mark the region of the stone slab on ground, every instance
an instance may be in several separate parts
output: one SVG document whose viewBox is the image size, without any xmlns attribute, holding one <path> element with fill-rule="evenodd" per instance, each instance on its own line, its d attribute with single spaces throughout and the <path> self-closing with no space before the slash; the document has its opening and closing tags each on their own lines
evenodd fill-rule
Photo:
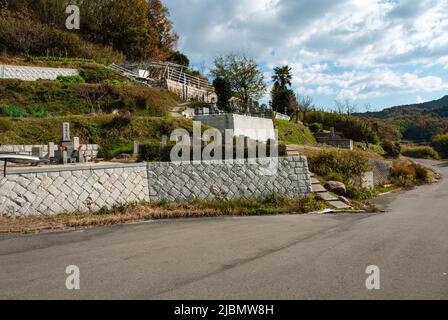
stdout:
<svg viewBox="0 0 448 320">
<path fill-rule="evenodd" d="M 332 206 L 337 209 L 343 210 L 344 209 L 352 209 L 352 207 L 346 204 L 341 201 L 337 200 L 339 201 L 328 201 L 327 203 L 331 206 Z"/>
<path fill-rule="evenodd" d="M 311 180 L 312 184 L 321 184 L 319 180 L 313 177 Z"/>
<path fill-rule="evenodd" d="M 319 184 L 313 184 L 312 187 L 314 193 L 322 193 L 327 192 L 327 190 Z"/>
<path fill-rule="evenodd" d="M 320 193 L 319 196 L 325 201 L 336 201 L 340 200 L 336 197 L 327 192 L 323 193 Z"/>
</svg>

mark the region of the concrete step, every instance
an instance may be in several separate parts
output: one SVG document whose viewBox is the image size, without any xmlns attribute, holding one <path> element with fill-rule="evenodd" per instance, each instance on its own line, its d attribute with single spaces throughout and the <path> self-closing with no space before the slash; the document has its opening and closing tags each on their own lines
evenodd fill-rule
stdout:
<svg viewBox="0 0 448 320">
<path fill-rule="evenodd" d="M 313 177 L 311 179 L 312 184 L 321 184 L 319 180 Z"/>
<path fill-rule="evenodd" d="M 338 201 L 328 201 L 327 203 L 331 206 L 337 209 L 341 210 L 348 209 L 352 209 L 352 207 L 348 205 L 341 201 L 337 200 Z"/>
<path fill-rule="evenodd" d="M 340 200 L 336 197 L 327 192 L 323 192 L 325 193 L 319 193 L 319 196 L 325 201 L 338 201 Z"/>
<path fill-rule="evenodd" d="M 313 184 L 312 187 L 314 193 L 322 193 L 327 192 L 327 190 L 319 184 Z"/>
</svg>

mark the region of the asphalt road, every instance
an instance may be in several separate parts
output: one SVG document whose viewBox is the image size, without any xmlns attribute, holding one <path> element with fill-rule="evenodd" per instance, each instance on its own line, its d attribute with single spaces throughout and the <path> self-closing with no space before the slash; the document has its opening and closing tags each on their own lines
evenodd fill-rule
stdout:
<svg viewBox="0 0 448 320">
<path fill-rule="evenodd" d="M 165 221 L 70 232 L 54 233 L 31 236 L 0 236 L 0 299 L 7 299 L 206 299 L 448 299 L 448 180 L 448 165 L 437 165 L 437 170 L 446 178 L 440 184 L 422 187 L 402 194 L 385 196 L 380 201 L 388 210 L 383 214 L 363 214 L 286 216 Z M 77 265 L 80 269 L 80 290 L 67 291 L 65 270 L 68 265 Z M 377 265 L 380 270 L 381 290 L 367 290 L 365 283 L 368 276 L 365 272 L 368 265 Z"/>
</svg>

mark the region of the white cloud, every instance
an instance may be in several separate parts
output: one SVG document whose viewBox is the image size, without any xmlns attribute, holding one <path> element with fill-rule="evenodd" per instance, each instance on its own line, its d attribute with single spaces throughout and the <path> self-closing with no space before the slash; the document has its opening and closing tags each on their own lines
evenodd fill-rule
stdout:
<svg viewBox="0 0 448 320">
<path fill-rule="evenodd" d="M 171 11 L 175 29 L 181 36 L 180 49 L 188 54 L 193 61 L 211 61 L 214 56 L 226 52 L 243 50 L 269 68 L 282 64 L 289 64 L 294 69 L 294 87 L 309 93 L 359 99 L 411 92 L 431 92 L 447 89 L 448 76 L 429 76 L 430 71 L 448 69 L 448 0 L 361 0 L 228 0 L 224 1 L 204 0 L 167 0 L 166 4 Z"/>
</svg>

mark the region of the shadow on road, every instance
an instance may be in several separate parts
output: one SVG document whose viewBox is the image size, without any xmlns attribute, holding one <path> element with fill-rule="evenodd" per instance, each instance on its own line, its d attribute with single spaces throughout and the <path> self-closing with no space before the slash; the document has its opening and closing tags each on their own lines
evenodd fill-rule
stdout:
<svg viewBox="0 0 448 320">
<path fill-rule="evenodd" d="M 435 166 L 439 167 L 448 167 L 448 161 L 445 161 L 441 163 Z"/>
</svg>

